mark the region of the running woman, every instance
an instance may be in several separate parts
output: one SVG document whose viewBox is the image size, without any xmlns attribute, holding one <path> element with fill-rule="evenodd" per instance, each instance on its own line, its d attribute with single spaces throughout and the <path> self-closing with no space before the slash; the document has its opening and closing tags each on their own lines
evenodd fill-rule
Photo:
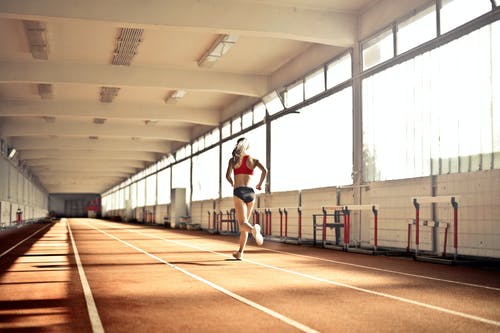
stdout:
<svg viewBox="0 0 500 333">
<path fill-rule="evenodd" d="M 233 188 L 233 196 L 236 217 L 240 230 L 240 245 L 239 250 L 233 253 L 234 258 L 241 260 L 248 237 L 248 232 L 251 232 L 256 241 L 257 245 L 262 245 L 264 240 L 260 232 L 260 224 L 253 225 L 248 222 L 254 206 L 255 193 L 252 187 L 249 186 L 255 168 L 261 169 L 261 176 L 256 188 L 260 191 L 267 174 L 266 168 L 256 159 L 247 154 L 249 147 L 248 141 L 244 138 L 239 138 L 232 153 L 232 157 L 229 161 L 226 173 L 226 178 Z M 230 176 L 234 171 L 234 179 Z"/>
</svg>

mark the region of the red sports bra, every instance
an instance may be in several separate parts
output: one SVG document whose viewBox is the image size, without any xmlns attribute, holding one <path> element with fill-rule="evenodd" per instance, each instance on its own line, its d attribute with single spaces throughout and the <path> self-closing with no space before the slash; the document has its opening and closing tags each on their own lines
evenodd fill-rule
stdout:
<svg viewBox="0 0 500 333">
<path fill-rule="evenodd" d="M 234 175 L 243 174 L 253 175 L 254 171 L 253 169 L 248 168 L 247 164 L 248 156 L 249 155 L 245 155 L 242 159 L 241 164 L 239 167 L 234 169 Z"/>
</svg>

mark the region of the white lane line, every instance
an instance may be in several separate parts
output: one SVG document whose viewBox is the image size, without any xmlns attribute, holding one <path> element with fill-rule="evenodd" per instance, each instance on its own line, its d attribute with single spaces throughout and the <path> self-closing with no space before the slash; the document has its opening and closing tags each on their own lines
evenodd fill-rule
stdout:
<svg viewBox="0 0 500 333">
<path fill-rule="evenodd" d="M 310 333 L 320 333 L 316 330 L 277 312 L 230 291 L 216 284 L 190 272 L 182 268 L 168 262 L 132 244 L 94 226 L 83 222 L 81 223 L 100 232 L 126 245 L 156 260 L 205 284 L 241 302 L 265 313 L 285 323 L 298 329 L 303 332 Z M 119 227 L 115 229 L 122 230 Z"/>
<path fill-rule="evenodd" d="M 387 273 L 396 274 L 400 275 L 425 279 L 459 285 L 477 288 L 487 289 L 489 290 L 500 291 L 500 288 L 493 287 L 489 286 L 476 284 L 444 279 L 421 275 L 408 273 L 385 269 L 375 267 L 356 264 L 340 261 L 312 256 L 293 253 L 270 249 L 266 249 L 267 251 L 283 254 L 305 258 L 313 259 L 321 261 L 328 262 L 336 264 L 343 265 L 377 271 Z"/>
<path fill-rule="evenodd" d="M 61 221 L 66 223 L 69 233 L 77 266 L 87 306 L 87 308 L 91 323 L 93 333 L 103 333 L 105 332 L 93 297 L 92 292 L 85 274 L 79 255 L 69 222 L 67 219 L 62 219 Z"/>
<path fill-rule="evenodd" d="M 7 250 L 0 254 L 0 258 L 2 257 L 26 241 L 34 236 L 38 233 L 46 229 L 47 228 L 53 224 L 49 224 L 44 227 L 38 230 L 26 238 L 16 244 Z"/>
<path fill-rule="evenodd" d="M 318 277 L 278 267 L 246 259 L 241 260 L 256 265 L 303 277 L 317 281 L 358 291 L 391 299 L 441 312 L 480 322 L 500 327 L 500 322 L 477 316 L 449 309 L 405 298 L 354 286 L 344 283 Z M 194 245 L 189 244 L 152 235 L 147 234 L 134 230 L 125 229 L 127 231 L 137 233 L 148 237 L 162 240 L 183 246 L 219 255 L 225 257 L 231 258 L 231 256 Z M 123 231 L 124 229 L 118 228 Z"/>
</svg>

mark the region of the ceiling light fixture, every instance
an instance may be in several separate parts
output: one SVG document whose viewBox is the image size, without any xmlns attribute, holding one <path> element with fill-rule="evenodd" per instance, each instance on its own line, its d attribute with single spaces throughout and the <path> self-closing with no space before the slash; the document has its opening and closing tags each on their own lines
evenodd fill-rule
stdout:
<svg viewBox="0 0 500 333">
<path fill-rule="evenodd" d="M 119 87 L 101 87 L 100 94 L 100 101 L 104 103 L 111 103 L 117 95 L 120 89 Z"/>
<path fill-rule="evenodd" d="M 36 59 L 48 60 L 48 46 L 47 37 L 46 24 L 43 22 L 27 20 L 23 21 L 31 53 L 33 58 Z"/>
<path fill-rule="evenodd" d="M 11 160 L 15 155 L 17 151 L 15 148 L 11 148 L 9 151 L 8 155 L 8 159 Z"/>
<path fill-rule="evenodd" d="M 142 38 L 144 29 L 132 28 L 121 28 L 119 36 L 116 41 L 117 41 L 117 46 L 113 54 L 112 65 L 120 65 L 129 66 L 133 58 L 137 53 L 138 46 L 142 42 Z"/>
<path fill-rule="evenodd" d="M 198 62 L 198 66 L 208 68 L 212 67 L 223 55 L 229 51 L 232 46 L 234 46 L 239 39 L 239 35 L 230 35 L 224 34 L 219 36 L 204 55 L 200 58 Z"/>
<path fill-rule="evenodd" d="M 164 100 L 166 104 L 175 104 L 186 95 L 187 92 L 183 90 L 175 90 L 167 95 Z"/>
<path fill-rule="evenodd" d="M 38 84 L 38 93 L 42 100 L 43 99 L 52 99 L 52 84 Z"/>
</svg>

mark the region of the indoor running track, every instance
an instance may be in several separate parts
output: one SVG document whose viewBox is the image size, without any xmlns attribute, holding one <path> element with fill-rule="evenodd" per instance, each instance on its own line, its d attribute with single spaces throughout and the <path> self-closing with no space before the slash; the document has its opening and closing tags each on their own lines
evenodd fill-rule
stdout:
<svg viewBox="0 0 500 333">
<path fill-rule="evenodd" d="M 263 247 L 257 247 L 250 237 L 244 261 L 233 260 L 230 253 L 237 248 L 237 237 L 213 235 L 203 232 L 184 231 L 90 219 L 64 219 L 54 224 L 37 224 L 0 234 L 0 331 L 19 332 L 311 332 L 500 332 L 500 274 L 498 270 L 424 263 L 402 258 L 373 256 L 270 242 L 265 242 Z"/>
</svg>

